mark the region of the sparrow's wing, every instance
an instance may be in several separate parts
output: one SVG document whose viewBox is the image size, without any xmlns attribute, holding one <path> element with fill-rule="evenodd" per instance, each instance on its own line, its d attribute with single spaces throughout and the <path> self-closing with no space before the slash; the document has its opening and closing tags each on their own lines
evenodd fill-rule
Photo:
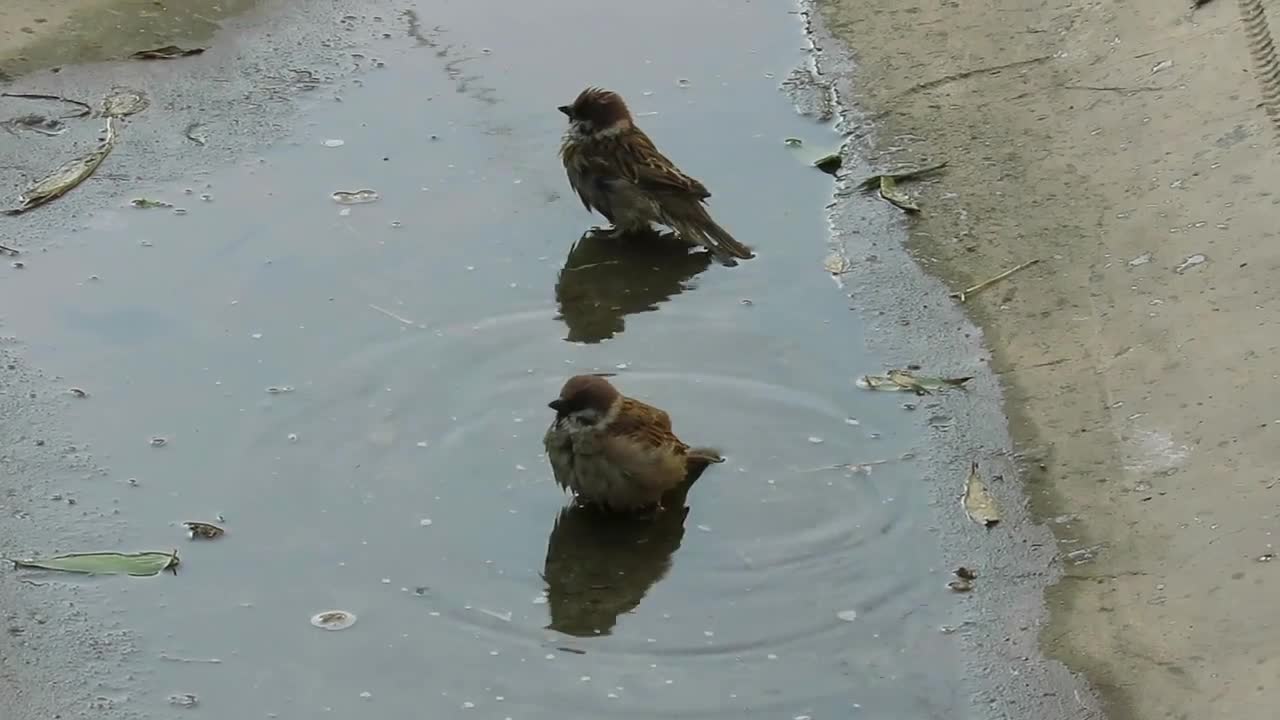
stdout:
<svg viewBox="0 0 1280 720">
<path fill-rule="evenodd" d="M 633 182 L 646 191 L 661 194 L 669 194 L 691 196 L 699 200 L 707 199 L 712 195 L 702 183 L 684 173 L 668 158 L 660 152 L 649 138 L 638 129 L 632 138 L 635 162 L 630 167 Z"/>
<path fill-rule="evenodd" d="M 599 158 L 592 157 L 579 151 L 573 157 L 571 161 L 567 159 L 565 164 L 571 186 L 577 194 L 587 211 L 597 211 L 612 223 L 615 215 L 613 200 L 617 184 L 627 182 L 620 174 L 614 165 Z"/>
</svg>

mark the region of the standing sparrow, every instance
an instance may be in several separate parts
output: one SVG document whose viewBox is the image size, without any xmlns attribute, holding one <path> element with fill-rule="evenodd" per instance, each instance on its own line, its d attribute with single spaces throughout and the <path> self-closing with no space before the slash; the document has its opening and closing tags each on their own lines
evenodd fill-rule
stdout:
<svg viewBox="0 0 1280 720">
<path fill-rule="evenodd" d="M 572 104 L 558 107 L 569 119 L 569 128 L 563 136 L 560 153 L 570 184 L 588 210 L 598 211 L 613 225 L 613 229 L 599 233 L 613 236 L 650 230 L 653 223 L 670 227 L 687 243 L 703 245 L 725 265 L 737 265 L 735 258 L 752 259 L 753 251 L 736 240 L 710 217 L 704 205 L 710 193 L 702 183 L 686 175 L 658 150 L 648 136 L 636 126 L 625 102 L 617 93 L 588 86 Z"/>
<path fill-rule="evenodd" d="M 610 510 L 633 511 L 655 506 L 661 509 L 662 495 L 680 486 L 691 473 L 696 474 L 708 464 L 724 461 L 718 452 L 709 448 L 691 448 L 674 435 L 670 419 L 666 412 L 623 395 L 604 378 L 596 375 L 579 375 L 568 379 L 557 398 L 548 404 L 557 414 L 544 436 L 544 444 L 557 484 L 572 492 L 579 500 L 600 505 Z"/>
</svg>

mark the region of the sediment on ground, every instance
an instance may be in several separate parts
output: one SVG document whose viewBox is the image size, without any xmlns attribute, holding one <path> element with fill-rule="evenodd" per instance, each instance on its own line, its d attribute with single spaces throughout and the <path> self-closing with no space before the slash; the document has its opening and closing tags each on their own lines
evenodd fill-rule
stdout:
<svg viewBox="0 0 1280 720">
<path fill-rule="evenodd" d="M 865 124 L 851 128 L 853 147 L 883 169 L 950 161 L 946 173 L 905 186 L 924 211 L 909 218 L 911 250 L 926 268 L 959 290 L 1033 259 L 1040 262 L 968 298 L 965 305 L 987 334 L 1004 387 L 1011 431 L 1023 455 L 1023 481 L 1034 510 L 1054 529 L 1065 577 L 1046 594 L 1052 620 L 1041 636 L 1044 651 L 1086 675 L 1104 694 L 1111 718 L 1274 718 L 1280 633 L 1273 629 L 1270 602 L 1280 584 L 1271 556 L 1277 501 L 1277 332 L 1277 144 L 1265 106 L 1275 95 L 1263 21 L 1232 3 L 1104 2 L 1076 6 L 1020 0 L 998 3 L 820 0 L 816 19 L 852 52 L 858 68 L 838 89 Z"/>
</svg>

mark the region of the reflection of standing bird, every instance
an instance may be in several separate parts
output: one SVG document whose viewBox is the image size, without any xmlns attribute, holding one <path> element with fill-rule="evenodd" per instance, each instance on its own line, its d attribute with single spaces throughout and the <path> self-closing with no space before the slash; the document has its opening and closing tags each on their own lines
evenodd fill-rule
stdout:
<svg viewBox="0 0 1280 720">
<path fill-rule="evenodd" d="M 609 634 L 620 616 L 635 609 L 653 585 L 665 577 L 671 566 L 673 553 L 680 547 L 685 531 L 684 524 L 689 508 L 668 498 L 671 509 L 651 519 L 616 515 L 592 506 L 572 505 L 561 510 L 550 534 L 542 576 L 546 586 L 550 616 L 549 629 L 577 637 L 589 637 Z"/>
<path fill-rule="evenodd" d="M 674 435 L 670 419 L 666 412 L 623 395 L 604 378 L 596 375 L 577 375 L 566 381 L 557 399 L 548 404 L 557 414 L 544 436 L 544 443 L 557 483 L 574 493 L 580 501 L 597 504 L 612 510 L 633 511 L 655 506 L 661 509 L 661 497 L 684 482 L 691 470 L 702 470 L 707 464 L 723 461 L 718 452 L 708 448 L 691 449 Z"/>
<path fill-rule="evenodd" d="M 549 537 L 542 577 L 546 584 L 550 617 L 549 629 L 577 637 L 608 635 L 620 615 L 634 610 L 654 584 L 663 579 L 671 568 L 673 555 L 682 543 L 687 515 L 686 496 L 707 464 L 693 463 L 687 478 L 662 497 L 662 503 L 668 510 L 651 517 L 634 517 L 605 511 L 595 506 L 574 504 L 561 510 Z"/>
<path fill-rule="evenodd" d="M 557 278 L 555 295 L 559 311 L 558 319 L 564 322 L 568 330 L 566 339 L 572 342 L 594 343 L 613 337 L 624 330 L 626 315 L 655 310 L 660 303 L 692 287 L 692 279 L 711 264 L 711 255 L 703 252 L 690 252 L 687 246 L 656 237 L 652 243 L 619 243 L 588 236 L 581 239 L 573 245 Z"/>
<path fill-rule="evenodd" d="M 600 212 L 614 227 L 607 235 L 649 231 L 653 223 L 671 227 L 686 243 L 704 246 L 726 265 L 736 265 L 736 258 L 753 258 L 751 250 L 736 240 L 710 217 L 704 205 L 710 193 L 702 183 L 686 175 L 658 150 L 648 136 L 636 126 L 624 100 L 616 93 L 591 86 L 580 93 L 573 103 L 559 108 L 568 118 L 570 125 L 563 138 L 560 153 L 570 183 L 588 209 Z"/>
</svg>

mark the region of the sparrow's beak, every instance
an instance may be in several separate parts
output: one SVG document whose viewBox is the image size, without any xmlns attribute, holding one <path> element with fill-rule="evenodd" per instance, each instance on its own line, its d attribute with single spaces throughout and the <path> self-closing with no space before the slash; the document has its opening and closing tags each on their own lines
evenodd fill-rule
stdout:
<svg viewBox="0 0 1280 720">
<path fill-rule="evenodd" d="M 563 403 L 559 398 L 548 403 L 548 407 L 556 411 L 558 415 L 563 414 L 562 411 Z"/>
<path fill-rule="evenodd" d="M 571 107 L 567 105 L 563 105 L 556 108 L 561 112 L 568 117 L 571 117 Z"/>
</svg>

